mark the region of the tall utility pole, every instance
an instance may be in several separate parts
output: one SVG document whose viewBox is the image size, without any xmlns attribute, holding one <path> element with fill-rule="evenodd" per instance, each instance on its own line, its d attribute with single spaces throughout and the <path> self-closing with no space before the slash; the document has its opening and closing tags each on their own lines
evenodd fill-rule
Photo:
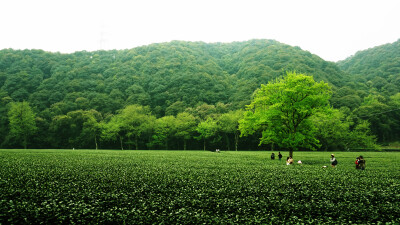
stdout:
<svg viewBox="0 0 400 225">
<path fill-rule="evenodd" d="M 103 50 L 107 49 L 108 45 L 107 47 L 108 42 L 107 37 L 106 26 L 104 22 L 104 20 L 101 24 L 100 29 L 99 47 L 99 50 Z"/>
</svg>

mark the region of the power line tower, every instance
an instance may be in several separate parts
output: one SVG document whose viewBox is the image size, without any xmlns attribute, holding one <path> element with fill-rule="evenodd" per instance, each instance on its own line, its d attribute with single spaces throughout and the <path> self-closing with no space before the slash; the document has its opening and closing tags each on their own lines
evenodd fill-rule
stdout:
<svg viewBox="0 0 400 225">
<path fill-rule="evenodd" d="M 99 47 L 99 50 L 105 50 L 108 48 L 107 44 L 108 46 L 108 41 L 107 37 L 108 33 L 106 30 L 106 26 L 104 22 L 102 22 L 100 29 Z"/>
</svg>

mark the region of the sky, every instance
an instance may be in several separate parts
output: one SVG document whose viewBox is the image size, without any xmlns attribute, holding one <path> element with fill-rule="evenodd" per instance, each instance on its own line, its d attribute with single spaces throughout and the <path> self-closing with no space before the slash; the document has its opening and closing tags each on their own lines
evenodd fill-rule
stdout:
<svg viewBox="0 0 400 225">
<path fill-rule="evenodd" d="M 225 43 L 255 39 L 273 39 L 282 43 L 300 47 L 329 61 L 343 60 L 361 50 L 400 40 L 400 0 L 242 0 L 125 0 L 0 0 L 0 49 L 10 48 L 17 49 L 40 49 L 52 52 L 70 53 L 84 50 L 88 51 L 118 49 L 128 49 L 149 44 L 167 42 L 174 40 L 191 41 L 201 41 L 209 43 L 220 42 Z"/>
</svg>

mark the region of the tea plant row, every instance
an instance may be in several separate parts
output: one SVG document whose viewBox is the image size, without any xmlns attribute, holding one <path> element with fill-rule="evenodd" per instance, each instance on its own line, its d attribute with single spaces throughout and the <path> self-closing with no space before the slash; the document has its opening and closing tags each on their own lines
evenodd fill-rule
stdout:
<svg viewBox="0 0 400 225">
<path fill-rule="evenodd" d="M 52 224 L 59 223 L 72 224 L 77 223 L 88 224 L 111 223 L 148 224 L 153 223 L 176 224 L 217 224 L 236 223 L 240 224 L 291 223 L 400 223 L 400 171 L 400 153 L 370 153 L 364 156 L 367 160 L 367 168 L 364 172 L 355 170 L 353 160 L 358 153 L 337 153 L 339 164 L 337 168 L 321 168 L 329 163 L 329 153 L 311 152 L 296 152 L 295 156 L 303 161 L 302 165 L 285 166 L 284 161 L 270 160 L 267 152 L 224 152 L 220 153 L 181 151 L 111 151 L 24 150 L 0 150 L 0 224 Z"/>
</svg>

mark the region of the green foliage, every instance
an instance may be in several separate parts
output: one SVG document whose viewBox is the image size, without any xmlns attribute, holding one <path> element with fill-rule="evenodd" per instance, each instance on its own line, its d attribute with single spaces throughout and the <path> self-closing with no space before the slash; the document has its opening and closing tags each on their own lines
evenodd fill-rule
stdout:
<svg viewBox="0 0 400 225">
<path fill-rule="evenodd" d="M 124 129 L 124 124 L 122 118 L 118 116 L 114 116 L 106 123 L 102 123 L 101 125 L 102 129 L 101 138 L 104 140 L 110 140 L 114 141 L 119 140 L 121 150 L 123 150 L 123 139 L 126 134 L 126 132 Z"/>
<path fill-rule="evenodd" d="M 349 81 L 350 81 L 347 86 L 354 91 L 361 91 L 372 95 L 376 95 L 378 94 L 387 97 L 394 95 L 400 91 L 400 80 L 399 76 L 400 72 L 400 39 L 393 43 L 383 45 L 357 52 L 355 55 L 337 63 L 337 64 L 344 72 L 348 73 Z M 336 107 L 342 104 L 346 104 L 346 100 L 350 100 L 350 98 L 335 101 L 340 104 L 332 104 Z M 358 97 L 362 99 L 367 95 L 362 95 L 358 94 Z M 362 101 L 357 100 L 357 105 L 358 107 Z M 379 133 L 374 133 L 378 136 L 379 136 Z M 350 94 L 349 95 L 354 96 L 354 94 Z"/>
<path fill-rule="evenodd" d="M 211 138 L 213 137 L 217 139 L 219 138 L 217 135 L 218 128 L 217 123 L 214 119 L 210 118 L 207 119 L 207 120 L 200 122 L 197 126 L 196 130 L 199 134 L 199 136 L 195 137 L 199 140 L 203 140 L 203 149 L 205 152 L 206 148 L 206 140 Z"/>
<path fill-rule="evenodd" d="M 329 165 L 329 152 L 298 152 L 295 156 L 303 161 L 302 165 L 286 166 L 284 161 L 269 160 L 270 152 L 227 152 L 215 153 L 199 151 L 149 151 L 65 150 L 0 150 L 0 224 L 176 224 L 396 224 L 400 223 L 400 207 L 398 201 L 400 194 L 400 157 L 399 153 L 385 152 L 366 152 L 362 154 L 366 160 L 366 168 L 363 172 L 355 169 L 354 158 L 362 153 L 356 152 L 340 152 L 335 154 L 340 164 L 335 168 L 320 168 L 325 165 Z M 288 152 L 280 152 L 286 157 Z"/>
<path fill-rule="evenodd" d="M 32 110 L 28 102 L 14 102 L 10 103 L 10 108 L 8 112 L 8 116 L 10 128 L 10 135 L 20 141 L 26 150 L 28 143 L 30 137 L 35 133 L 37 129 L 35 119 L 35 114 Z"/>
<path fill-rule="evenodd" d="M 130 143 L 132 138 L 137 151 L 139 148 L 139 140 L 144 134 L 148 134 L 152 131 L 155 118 L 151 113 L 149 107 L 145 107 L 138 105 L 128 105 L 116 115 L 112 116 L 107 123 L 103 124 L 102 138 L 106 140 L 114 140 L 119 139 L 121 148 L 123 151 L 123 140 L 125 136 L 129 141 Z"/>
<path fill-rule="evenodd" d="M 284 77 L 266 85 L 261 85 L 261 88 L 255 92 L 254 98 L 251 103 L 247 108 L 247 111 L 239 127 L 243 135 L 251 134 L 258 130 L 262 130 L 262 136 L 260 140 L 260 144 L 275 143 L 281 147 L 289 149 L 292 151 L 301 148 L 313 149 L 318 145 L 318 141 L 315 136 L 316 129 L 310 118 L 318 112 L 323 112 L 329 105 L 328 101 L 331 94 L 329 86 L 323 82 L 315 82 L 311 76 L 290 72 Z"/>
<path fill-rule="evenodd" d="M 313 76 L 316 81 L 323 81 L 329 84 L 333 92 L 330 102 L 334 108 L 348 108 L 347 115 L 353 115 L 369 122 L 371 131 L 379 143 L 384 143 L 398 140 L 400 132 L 400 118 L 392 97 L 399 93 L 400 79 L 398 75 L 399 41 L 360 52 L 346 60 L 337 63 L 327 62 L 319 57 L 301 49 L 270 40 L 253 40 L 245 42 L 221 43 L 212 43 L 176 41 L 139 47 L 133 49 L 116 51 L 77 52 L 70 54 L 51 53 L 38 50 L 19 50 L 5 49 L 0 51 L 0 143 L 2 147 L 15 148 L 22 143 L 11 137 L 6 105 L 11 102 L 28 101 L 37 117 L 38 125 L 37 134 L 30 141 L 30 146 L 41 148 L 62 148 L 79 147 L 123 148 L 124 143 L 129 148 L 147 148 L 151 146 L 154 129 L 150 127 L 141 135 L 128 132 L 129 127 L 105 125 L 111 121 L 111 115 L 117 116 L 126 106 L 135 105 L 145 106 L 156 119 L 166 116 L 176 116 L 180 113 L 187 112 L 194 116 L 197 124 L 210 118 L 218 121 L 220 116 L 231 111 L 241 110 L 251 103 L 253 92 L 263 84 L 267 84 L 284 75 L 285 71 L 295 71 Z M 234 138 L 238 140 L 223 121 L 219 120 L 215 145 L 229 149 Z M 91 125 L 80 118 L 80 110 L 87 112 L 95 109 L 102 116 L 96 117 L 97 123 L 104 117 L 101 128 L 114 130 L 111 134 L 103 134 L 99 141 L 99 129 L 95 122 Z M 261 135 L 262 127 L 253 127 L 250 122 L 246 130 L 255 136 L 243 136 L 238 148 L 258 149 L 257 145 L 252 139 Z M 380 95 L 379 104 L 374 103 L 367 107 L 364 102 L 364 97 Z M 183 138 L 185 147 L 188 141 L 191 149 L 198 149 L 203 144 L 191 138 L 187 139 Z M 183 140 L 178 131 L 172 138 L 169 144 L 172 148 L 180 148 L 177 139 Z M 375 113 L 383 113 L 378 118 L 367 116 L 368 109 Z M 76 118 L 67 117 L 72 111 Z M 354 127 L 359 123 L 354 120 Z"/>
<path fill-rule="evenodd" d="M 54 116 L 50 125 L 50 130 L 53 135 L 51 140 L 55 146 L 61 146 L 64 148 L 89 148 L 91 147 L 97 149 L 98 147 L 98 138 L 101 133 L 101 129 L 100 122 L 102 119 L 102 115 L 95 110 L 78 110 L 69 112 L 65 115 L 60 115 Z"/>
<path fill-rule="evenodd" d="M 235 149 L 237 152 L 239 137 L 239 122 L 243 117 L 243 112 L 242 110 L 239 110 L 235 111 L 231 111 L 227 113 L 222 114 L 218 119 L 217 122 L 220 132 L 224 133 L 227 147 L 225 148 L 230 151 L 230 140 L 229 136 L 233 135 L 234 137 Z"/>
<path fill-rule="evenodd" d="M 153 125 L 155 118 L 151 113 L 149 107 L 145 107 L 138 105 L 129 105 L 122 110 L 117 116 L 121 117 L 122 128 L 126 130 L 126 134 L 129 139 L 132 138 L 135 140 L 136 151 L 139 149 L 139 144 L 138 140 L 142 137 L 143 134 L 148 133 L 153 129 Z"/>
<path fill-rule="evenodd" d="M 358 78 L 364 78 L 368 81 L 371 80 L 375 80 L 374 85 L 378 89 L 382 88 L 389 82 L 394 81 L 399 77 L 397 76 L 400 72 L 400 39 L 393 43 L 379 46 L 362 51 L 357 52 L 355 55 L 348 58 L 342 61 L 338 62 L 338 65 L 346 72 L 356 76 Z"/>
<path fill-rule="evenodd" d="M 169 141 L 177 131 L 176 128 L 177 128 L 176 119 L 174 116 L 165 116 L 160 118 L 155 121 L 155 129 L 153 137 L 155 143 L 161 144 L 164 145 L 165 149 L 168 150 L 169 148 L 169 144 L 168 146 Z"/>
<path fill-rule="evenodd" d="M 101 123 L 100 123 L 102 119 L 101 114 L 94 110 L 90 110 L 86 115 L 86 120 L 83 124 L 82 132 L 82 136 L 92 137 L 92 141 L 93 139 L 96 147 L 95 149 L 97 150 L 98 148 L 98 138 L 100 137 L 101 133 Z"/>
<path fill-rule="evenodd" d="M 334 151 L 340 149 L 346 150 L 357 149 L 377 149 L 376 143 L 376 139 L 371 133 L 369 128 L 369 124 L 366 120 L 357 121 L 357 123 L 354 122 L 351 115 L 346 117 L 345 113 L 342 111 L 334 109 L 330 109 L 328 113 L 318 113 L 311 119 L 317 128 L 316 137 L 319 141 L 321 145 L 321 149 Z"/>
<path fill-rule="evenodd" d="M 398 124 L 398 119 L 395 117 L 393 117 L 393 112 L 400 110 L 394 105 L 392 106 L 388 105 L 388 101 L 384 96 L 376 95 L 370 95 L 365 97 L 363 102 L 360 107 L 354 110 L 354 114 L 361 118 L 369 121 L 371 130 L 374 134 L 378 134 L 377 137 L 379 142 L 384 143 L 397 138 L 398 132 L 397 126 Z"/>
<path fill-rule="evenodd" d="M 282 70 L 290 69 L 314 75 L 317 80 L 325 80 L 335 85 L 341 85 L 338 81 L 343 75 L 335 64 L 324 61 L 318 57 L 300 49 L 271 40 L 254 40 L 246 42 L 237 42 L 229 44 L 208 44 L 200 42 L 184 42 L 176 41 L 168 43 L 156 44 L 120 51 L 77 52 L 72 54 L 57 54 L 34 50 L 25 50 L 21 51 L 8 49 L 0 51 L 0 89 L 4 90 L 14 101 L 27 100 L 40 110 L 44 110 L 53 104 L 61 102 L 75 102 L 86 98 L 89 107 L 103 113 L 113 113 L 127 105 L 137 104 L 150 106 L 152 111 L 159 106 L 161 110 L 159 117 L 165 114 L 174 116 L 183 111 L 182 107 L 196 107 L 200 101 L 212 105 L 219 103 L 231 103 L 237 110 L 250 102 L 250 94 L 262 83 L 266 83 L 282 74 Z M 71 110 L 86 109 L 74 104 Z M 78 94 L 73 98 L 67 96 L 72 93 Z"/>
<path fill-rule="evenodd" d="M 186 112 L 181 112 L 183 113 L 179 113 L 176 117 L 176 134 L 175 134 L 178 138 L 182 138 L 184 142 L 184 150 L 188 149 L 187 148 L 187 140 L 189 140 L 193 137 L 194 133 L 196 130 L 196 120 L 194 116 Z"/>
</svg>

